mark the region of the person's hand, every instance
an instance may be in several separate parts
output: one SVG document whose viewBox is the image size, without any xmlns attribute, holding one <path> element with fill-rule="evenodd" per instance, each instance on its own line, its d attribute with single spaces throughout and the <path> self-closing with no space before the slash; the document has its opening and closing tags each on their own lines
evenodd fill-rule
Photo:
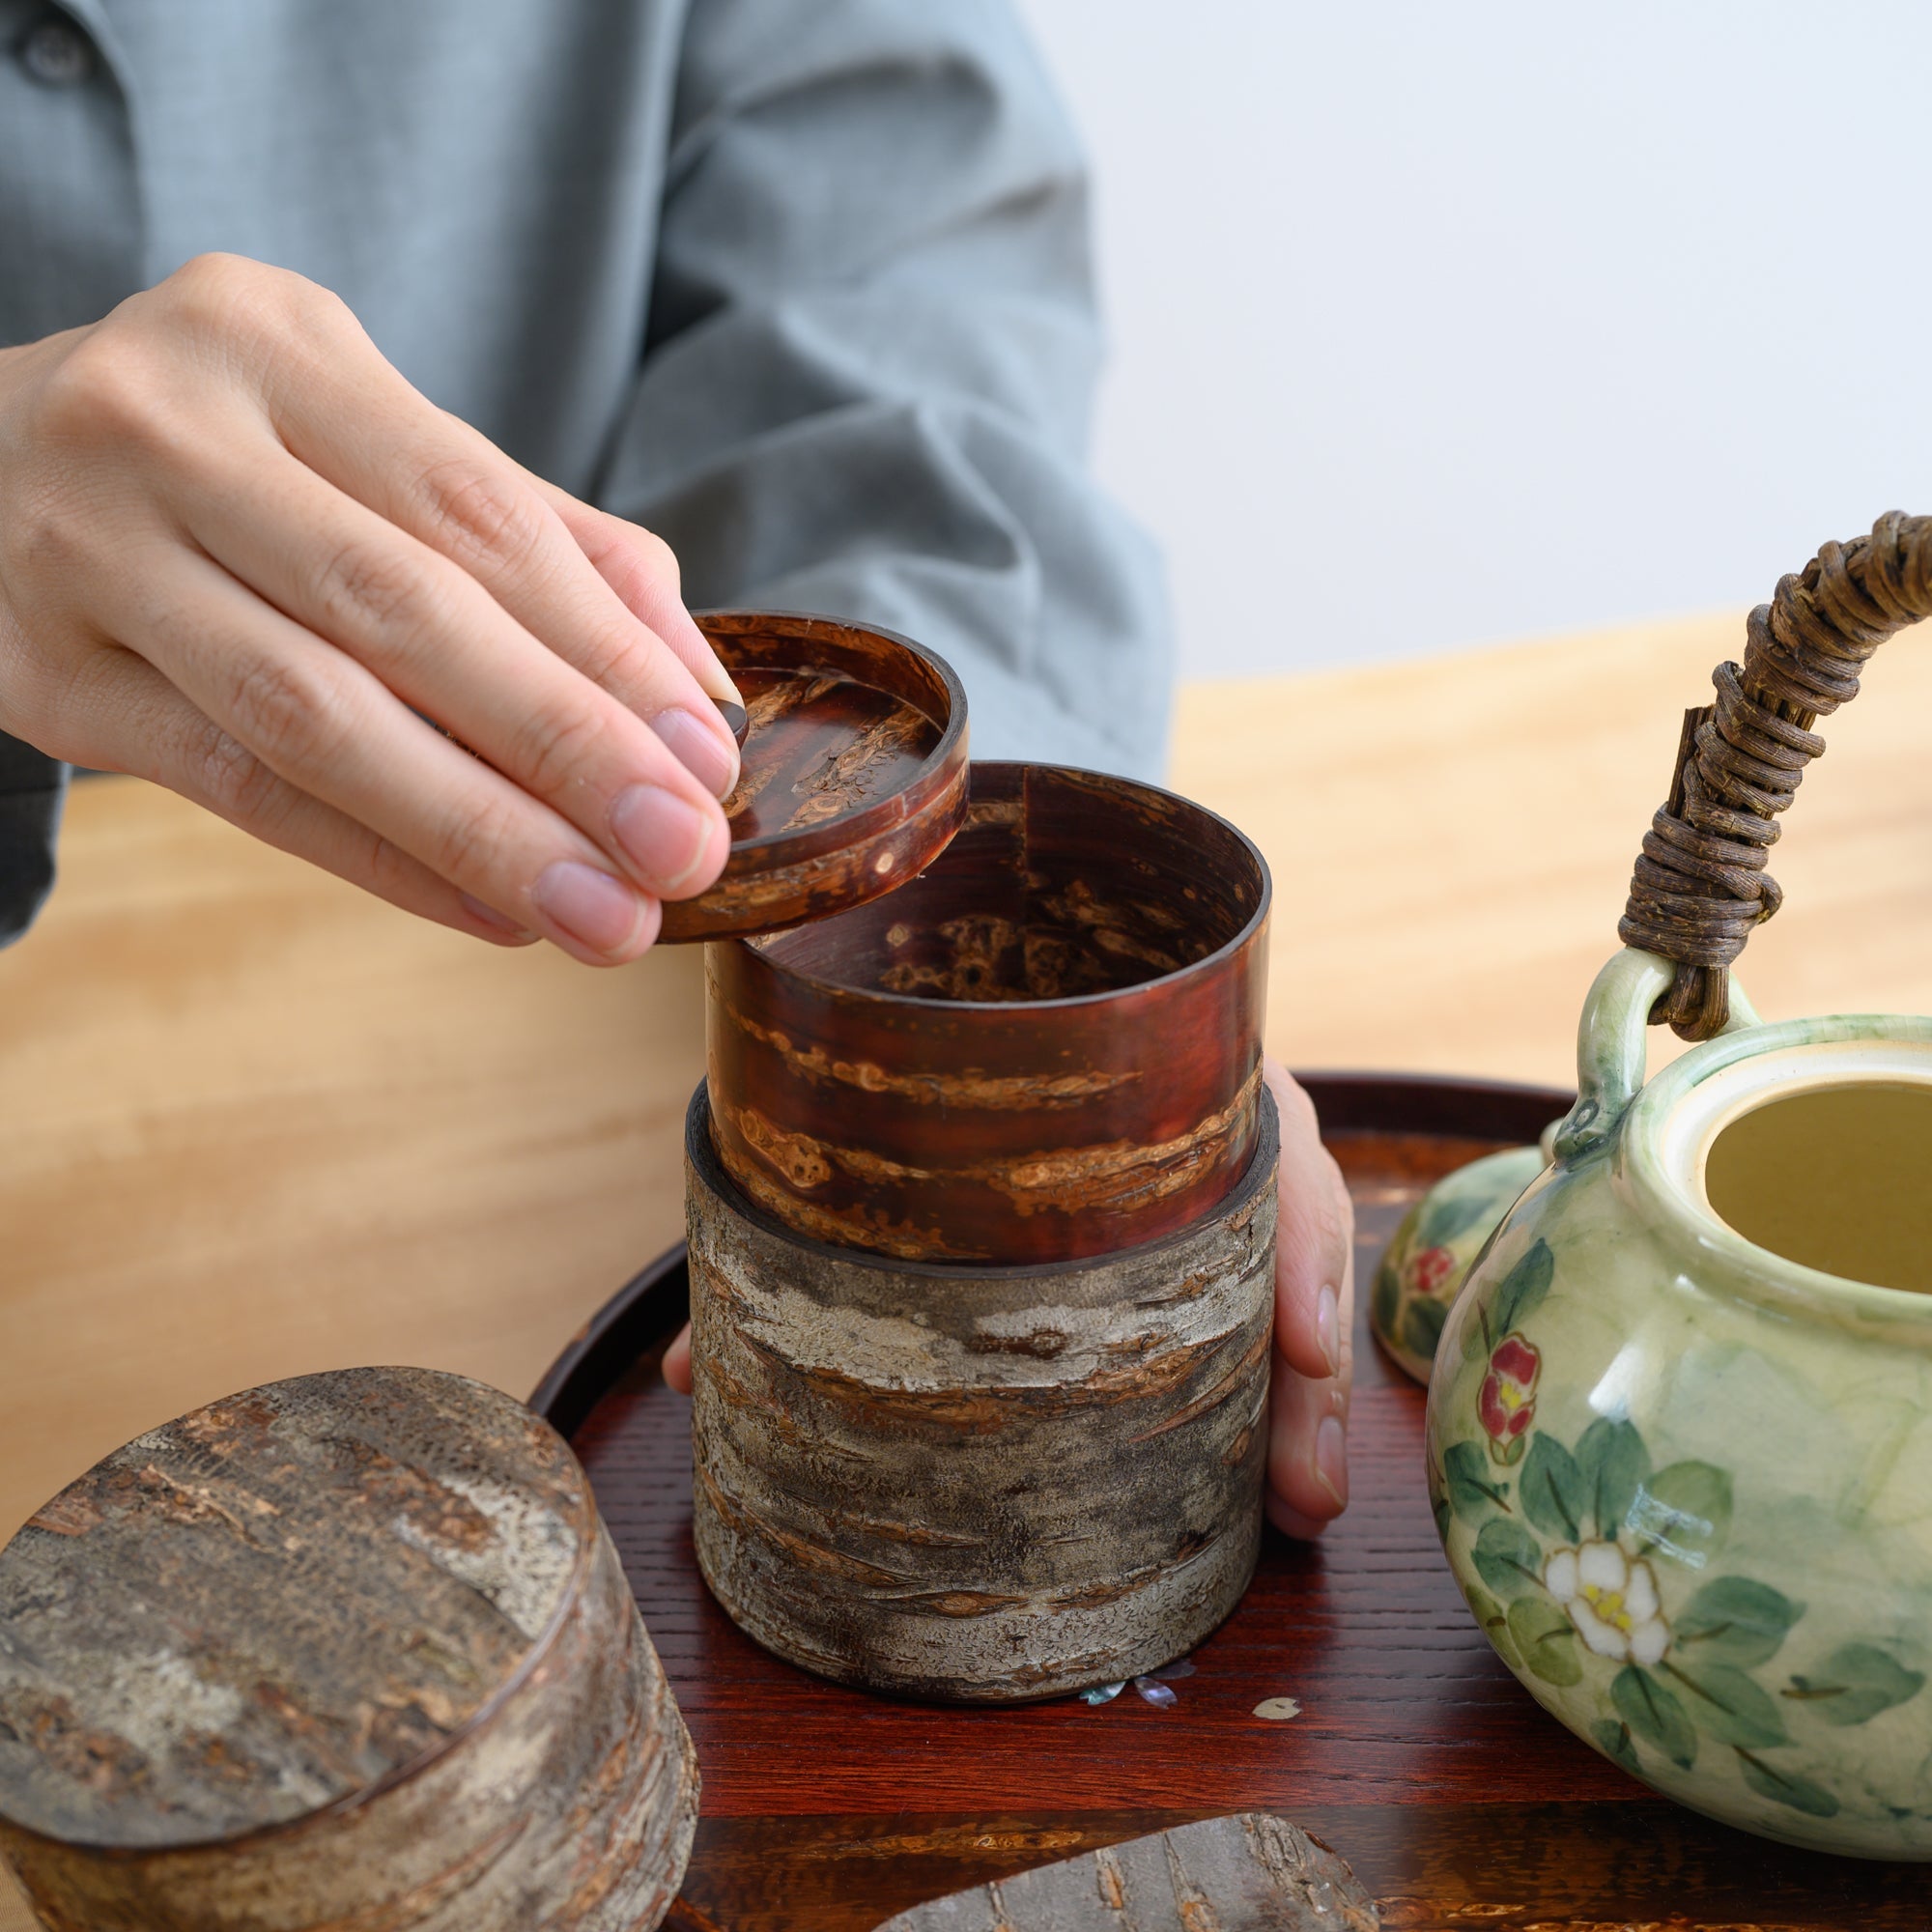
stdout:
<svg viewBox="0 0 1932 1932">
<path fill-rule="evenodd" d="M 1275 1359 L 1271 1389 L 1267 1509 L 1270 1520 L 1292 1536 L 1313 1537 L 1345 1509 L 1349 1492 L 1346 1432 L 1353 1361 L 1352 1318 L 1354 1293 L 1352 1205 L 1339 1169 L 1321 1142 L 1316 1112 L 1307 1094 L 1277 1062 L 1264 1059 L 1264 1075 L 1278 1105 L 1281 1138 L 1276 1271 Z"/>
<path fill-rule="evenodd" d="M 1280 1109 L 1281 1131 L 1274 1341 L 1276 1359 L 1271 1383 L 1266 1511 L 1270 1520 L 1293 1537 L 1314 1537 L 1347 1506 L 1346 1427 L 1352 1372 L 1353 1208 L 1338 1167 L 1321 1144 L 1315 1110 L 1306 1094 L 1275 1061 L 1264 1060 L 1264 1074 Z M 688 1396 L 692 1383 L 689 1325 L 669 1344 L 661 1366 L 669 1385 Z"/>
<path fill-rule="evenodd" d="M 91 327 L 0 353 L 0 729 L 71 762 L 148 777 L 410 911 L 505 945 L 542 936 L 593 964 L 635 958 L 657 936 L 660 900 L 701 892 L 724 866 L 729 836 L 718 801 L 735 781 L 738 753 L 715 704 L 738 696 L 681 604 L 674 558 L 657 538 L 556 492 L 420 395 L 384 359 L 339 298 L 298 276 L 231 257 L 202 257 Z"/>
</svg>

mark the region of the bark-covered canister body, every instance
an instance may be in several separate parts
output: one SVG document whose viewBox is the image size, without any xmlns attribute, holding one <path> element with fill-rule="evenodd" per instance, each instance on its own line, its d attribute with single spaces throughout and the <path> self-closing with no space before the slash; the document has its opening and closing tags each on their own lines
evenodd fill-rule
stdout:
<svg viewBox="0 0 1932 1932">
<path fill-rule="evenodd" d="M 43 1508 L 0 1557 L 0 1846 L 45 1924 L 61 1932 L 336 1932 L 351 1925 L 392 1932 L 642 1932 L 660 1923 L 678 1887 L 696 1824 L 697 1780 L 691 1744 L 579 1464 L 551 1428 L 507 1396 L 461 1378 L 411 1370 L 358 1370 L 298 1378 L 225 1399 L 127 1445 Z"/>
<path fill-rule="evenodd" d="M 695 1539 L 705 1580 L 740 1626 L 774 1652 L 835 1680 L 905 1695 L 984 1703 L 1040 1698 L 1153 1668 L 1191 1648 L 1234 1609 L 1252 1574 L 1261 1531 L 1273 1291 L 1277 1122 L 1265 1094 L 1250 1168 L 1221 1204 L 1179 1234 L 1116 1255 L 1034 1266 L 995 1267 L 902 1262 L 805 1240 L 748 1200 L 717 1160 L 702 1089 L 687 1120 L 695 1381 Z"/>
</svg>

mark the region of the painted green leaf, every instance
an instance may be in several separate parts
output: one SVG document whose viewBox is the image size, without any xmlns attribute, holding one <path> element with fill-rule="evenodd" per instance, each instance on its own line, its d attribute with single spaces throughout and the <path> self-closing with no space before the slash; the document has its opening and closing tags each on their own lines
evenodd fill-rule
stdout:
<svg viewBox="0 0 1932 1932">
<path fill-rule="evenodd" d="M 1587 1428 L 1576 1446 L 1576 1462 L 1583 1479 L 1586 1510 L 1594 1521 L 1597 1536 L 1612 1539 L 1624 1521 L 1643 1481 L 1650 1473 L 1650 1457 L 1638 1430 L 1627 1420 L 1600 1417 Z"/>
<path fill-rule="evenodd" d="M 1728 1536 L 1732 1513 L 1732 1483 L 1728 1472 L 1703 1462 L 1675 1463 L 1643 1479 L 1626 1514 L 1626 1525 L 1640 1542 L 1640 1554 L 1656 1553 L 1692 1568 L 1701 1568 L 1721 1548 Z"/>
<path fill-rule="evenodd" d="M 1525 1666 L 1536 1676 L 1552 1685 L 1563 1688 L 1579 1682 L 1583 1672 L 1582 1644 L 1567 1614 L 1543 1596 L 1527 1596 L 1510 1605 L 1507 1614 L 1508 1628 Z"/>
<path fill-rule="evenodd" d="M 1673 1623 L 1673 1642 L 1699 1662 L 1715 1660 L 1743 1666 L 1761 1664 L 1774 1655 L 1805 1608 L 1770 1586 L 1743 1577 L 1718 1577 L 1699 1590 Z"/>
<path fill-rule="evenodd" d="M 1442 1186 L 1424 1198 L 1415 1227 L 1413 1239 L 1416 1249 L 1446 1245 L 1476 1221 L 1488 1204 L 1487 1197 L 1482 1191 L 1461 1192 Z"/>
<path fill-rule="evenodd" d="M 1410 1301 L 1403 1316 L 1400 1337 L 1402 1346 L 1417 1356 L 1433 1361 L 1447 1316 L 1447 1308 L 1442 1302 L 1427 1297 L 1419 1297 Z"/>
<path fill-rule="evenodd" d="M 1468 1592 L 1469 1605 L 1479 1625 L 1490 1639 L 1504 1662 L 1514 1671 L 1522 1668 L 1522 1659 L 1511 1632 L 1509 1619 L 1502 1607 L 1492 1598 L 1480 1590 L 1472 1590 Z"/>
<path fill-rule="evenodd" d="M 1660 1667 L 1677 1686 L 1684 1707 L 1698 1729 L 1730 1744 L 1755 1748 L 1772 1747 L 1789 1742 L 1782 1719 L 1771 1695 L 1743 1670 L 1724 1662 L 1687 1660 L 1667 1659 Z"/>
<path fill-rule="evenodd" d="M 1500 1220 L 1513 1196 L 1540 1170 L 1541 1157 L 1535 1149 L 1522 1149 L 1511 1159 L 1487 1169 L 1482 1176 L 1466 1173 L 1445 1181 L 1424 1198 L 1416 1224 L 1415 1242 L 1418 1247 L 1447 1245 L 1487 1220 L 1492 1225 Z"/>
<path fill-rule="evenodd" d="M 1747 1783 L 1764 1797 L 1813 1816 L 1828 1818 L 1839 1811 L 1839 1801 L 1822 1786 L 1792 1772 L 1766 1762 L 1746 1749 L 1738 1749 L 1740 1768 Z"/>
<path fill-rule="evenodd" d="M 1590 1737 L 1602 1752 L 1634 1776 L 1641 1776 L 1641 1765 L 1634 1744 L 1630 1723 L 1612 1719 L 1605 1719 L 1593 1723 Z"/>
<path fill-rule="evenodd" d="M 1472 1552 L 1477 1571 L 1489 1587 L 1508 1603 L 1531 1590 L 1540 1589 L 1543 1555 L 1541 1545 L 1520 1523 L 1512 1519 L 1496 1518 L 1486 1523 L 1478 1535 Z"/>
<path fill-rule="evenodd" d="M 1553 1539 L 1572 1546 L 1581 1542 L 1581 1524 L 1584 1511 L 1585 1484 L 1574 1457 L 1562 1443 L 1547 1434 L 1538 1433 L 1531 1444 L 1519 1484 L 1519 1499 L 1529 1521 Z"/>
<path fill-rule="evenodd" d="M 1392 1262 L 1385 1257 L 1378 1271 L 1374 1292 L 1373 1316 L 1377 1329 L 1385 1336 L 1392 1335 L 1401 1297 L 1400 1281 Z"/>
<path fill-rule="evenodd" d="M 1697 1737 L 1681 1702 L 1670 1688 L 1645 1669 L 1633 1665 L 1625 1667 L 1611 1684 L 1611 1700 L 1616 1712 L 1632 1731 L 1682 1768 L 1691 1768 L 1697 1753 Z"/>
<path fill-rule="evenodd" d="M 1793 1676 L 1784 1697 L 1802 1701 L 1834 1726 L 1851 1726 L 1865 1723 L 1880 1713 L 1911 1699 L 1925 1686 L 1925 1676 L 1899 1663 L 1890 1654 L 1871 1644 L 1852 1643 L 1837 1649 L 1814 1677 Z"/>
<path fill-rule="evenodd" d="M 1490 1313 L 1490 1326 L 1492 1345 L 1521 1324 L 1535 1312 L 1548 1293 L 1553 1275 L 1553 1255 L 1546 1239 L 1539 1237 L 1511 1268 L 1498 1289 Z"/>
<path fill-rule="evenodd" d="M 1443 1459 L 1444 1482 L 1449 1499 L 1457 1515 L 1466 1520 L 1475 1520 L 1494 1511 L 1509 1512 L 1509 1483 L 1497 1476 L 1492 1459 L 1481 1445 L 1466 1440 L 1450 1446 Z"/>
</svg>

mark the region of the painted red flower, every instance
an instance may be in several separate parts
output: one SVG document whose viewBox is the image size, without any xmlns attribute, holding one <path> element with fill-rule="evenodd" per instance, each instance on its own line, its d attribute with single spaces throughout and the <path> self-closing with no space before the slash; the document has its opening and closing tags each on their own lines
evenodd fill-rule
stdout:
<svg viewBox="0 0 1932 1932">
<path fill-rule="evenodd" d="M 1526 1446 L 1523 1438 L 1534 1418 L 1534 1394 L 1541 1368 L 1541 1352 L 1519 1333 L 1511 1333 L 1495 1349 L 1478 1397 L 1479 1419 L 1491 1439 L 1492 1454 L 1496 1460 L 1510 1464 L 1519 1460 Z"/>
<path fill-rule="evenodd" d="M 1435 1295 L 1456 1268 L 1456 1260 L 1451 1250 L 1442 1245 L 1420 1250 L 1411 1259 L 1408 1265 L 1409 1287 L 1417 1293 Z"/>
</svg>

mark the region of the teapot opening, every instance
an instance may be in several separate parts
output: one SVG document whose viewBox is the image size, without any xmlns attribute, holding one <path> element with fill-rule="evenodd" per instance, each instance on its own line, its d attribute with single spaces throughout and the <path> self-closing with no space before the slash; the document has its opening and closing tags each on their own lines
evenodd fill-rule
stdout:
<svg viewBox="0 0 1932 1932">
<path fill-rule="evenodd" d="M 1710 1208 L 1744 1238 L 1783 1258 L 1852 1282 L 1932 1294 L 1932 1083 L 1865 1080 L 1814 1086 L 1766 1101 L 1733 1119 L 1713 1137 L 1703 1165 L 1703 1191 Z"/>
</svg>

